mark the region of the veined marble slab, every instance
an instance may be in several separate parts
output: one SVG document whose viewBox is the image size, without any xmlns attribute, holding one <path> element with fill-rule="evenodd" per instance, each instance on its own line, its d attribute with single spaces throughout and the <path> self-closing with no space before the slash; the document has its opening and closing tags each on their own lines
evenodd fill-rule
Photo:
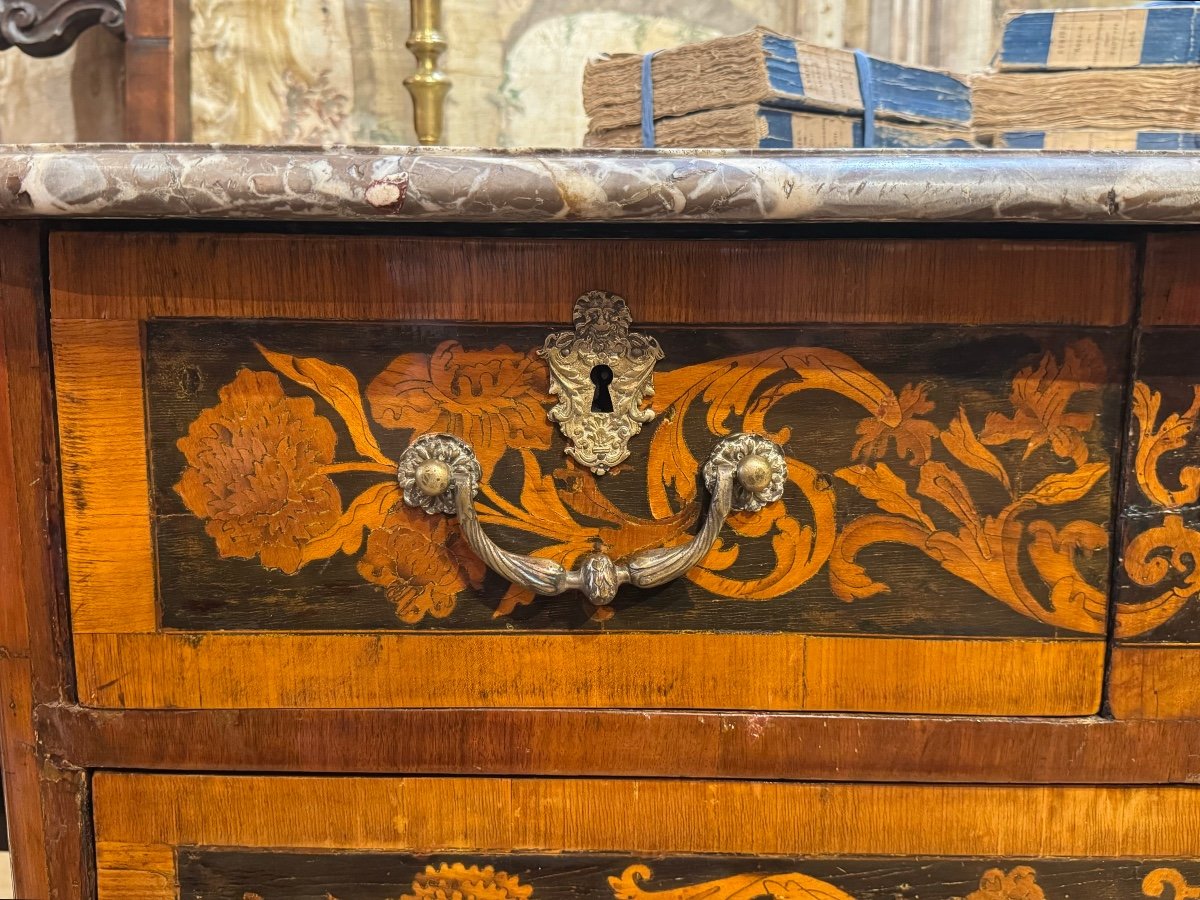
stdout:
<svg viewBox="0 0 1200 900">
<path fill-rule="evenodd" d="M 0 146 L 0 218 L 244 218 L 268 220 L 510 222 L 855 222 L 888 221 L 969 222 L 1200 223 L 1200 153 L 1061 153 L 998 151 L 510 151 L 413 148 L 79 145 L 75 146 Z"/>
</svg>

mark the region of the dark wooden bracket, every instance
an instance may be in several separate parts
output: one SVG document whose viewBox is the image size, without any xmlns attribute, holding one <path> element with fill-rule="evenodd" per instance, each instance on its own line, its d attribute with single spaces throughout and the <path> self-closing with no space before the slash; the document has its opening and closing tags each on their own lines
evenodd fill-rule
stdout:
<svg viewBox="0 0 1200 900">
<path fill-rule="evenodd" d="M 15 47 L 33 57 L 48 57 L 60 54 L 70 48 L 81 33 L 94 26 L 101 26 L 119 35 L 124 35 L 126 0 L 0 0 L 0 51 Z"/>
</svg>

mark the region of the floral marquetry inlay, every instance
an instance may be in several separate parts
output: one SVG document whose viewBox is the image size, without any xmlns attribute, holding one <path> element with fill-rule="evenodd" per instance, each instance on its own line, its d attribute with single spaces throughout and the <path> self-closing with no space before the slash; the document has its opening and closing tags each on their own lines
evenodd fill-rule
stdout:
<svg viewBox="0 0 1200 900">
<path fill-rule="evenodd" d="M 1132 586 L 1157 591 L 1148 599 L 1117 604 L 1116 636 L 1131 637 L 1146 633 L 1171 618 L 1200 594 L 1200 532 L 1188 524 L 1192 508 L 1200 497 L 1200 465 L 1195 465 L 1196 424 L 1200 413 L 1200 385 L 1191 385 L 1191 404 L 1181 411 L 1163 411 L 1163 395 L 1141 380 L 1133 385 L 1132 400 L 1133 429 L 1130 466 L 1132 478 L 1130 503 L 1147 502 L 1149 506 L 1130 517 L 1123 556 L 1124 574 Z"/>
<path fill-rule="evenodd" d="M 566 897 L 605 900 L 882 900 L 897 897 L 927 897 L 939 900 L 1056 900 L 1044 891 L 1032 866 L 993 867 L 978 875 L 980 860 L 912 859 L 845 860 L 849 866 L 839 866 L 837 858 L 823 862 L 796 859 L 790 868 L 785 861 L 730 857 L 665 857 L 654 861 L 630 863 L 605 876 L 620 859 L 609 856 L 567 855 L 547 867 L 534 858 L 506 858 L 503 871 L 497 865 L 456 861 L 428 864 L 412 878 L 410 887 L 389 890 L 385 885 L 392 877 L 370 879 L 371 896 L 399 900 L 529 900 Z M 1178 900 L 1199 896 L 1176 869 L 1158 868 L 1147 874 L 1141 884 L 1146 896 L 1161 897 L 1169 886 Z M 1090 868 L 1073 874 L 1063 883 L 1091 887 L 1106 885 L 1102 861 Z M 242 900 L 275 900 L 270 894 L 249 890 L 242 893 Z M 799 870 L 811 868 L 832 871 L 822 878 Z M 979 887 L 965 894 L 960 893 L 964 880 Z M 1136 872 L 1121 872 L 1118 878 L 1126 884 Z M 326 900 L 340 900 L 340 892 L 326 892 Z M 314 858 L 310 858 L 306 877 L 312 878 Z M 1070 887 L 1062 897 L 1077 895 Z M 355 897 L 365 896 L 356 886 Z"/>
<path fill-rule="evenodd" d="M 642 886 L 651 880 L 653 873 L 650 867 L 643 865 L 632 865 L 619 876 L 608 878 L 615 900 L 739 900 L 743 898 L 771 898 L 775 900 L 800 900 L 804 898 L 814 900 L 855 900 L 850 895 L 819 879 L 795 872 L 772 875 L 746 874 L 693 884 L 682 888 L 648 889 Z"/>
<path fill-rule="evenodd" d="M 428 353 L 404 352 L 360 377 L 343 365 L 257 343 L 264 367 L 242 367 L 220 388 L 217 404 L 200 410 L 176 445 L 186 463 L 173 489 L 205 529 L 219 557 L 248 559 L 287 575 L 342 554 L 351 558 L 358 576 L 387 594 L 401 623 L 453 617 L 464 591 L 480 591 L 485 573 L 453 522 L 405 506 L 396 476 L 404 447 L 426 433 L 445 432 L 469 442 L 480 463 L 476 509 L 480 524 L 523 536 L 529 553 L 570 568 L 600 544 L 613 560 L 689 541 L 707 497 L 698 473 L 719 438 L 740 431 L 764 436 L 784 449 L 783 501 L 731 515 L 721 539 L 686 577 L 699 589 L 725 601 L 780 601 L 809 583 L 850 604 L 903 589 L 874 548 L 905 547 L 947 586 L 968 585 L 1022 617 L 1067 632 L 1102 636 L 1106 631 L 1107 588 L 1091 558 L 1107 551 L 1110 462 L 1098 430 L 1101 390 L 1111 381 L 1104 355 L 1089 337 L 1028 355 L 1007 382 L 974 383 L 969 404 L 944 377 L 890 384 L 849 353 L 822 346 L 784 346 L 707 359 L 656 372 L 646 413 L 655 416 L 637 442 L 640 463 L 622 464 L 601 479 L 570 459 L 553 427 L 550 367 L 537 353 L 444 339 Z M 1155 463 L 1192 429 L 1193 411 L 1162 419 L 1156 395 L 1145 390 L 1134 399 L 1143 444 L 1137 455 L 1149 496 L 1173 497 L 1181 490 L 1155 483 Z M 1169 516 L 1127 554 L 1125 566 L 1146 585 L 1188 564 L 1154 550 L 1158 546 L 1188 547 L 1190 531 Z M 1117 606 L 1119 634 L 1145 633 L 1173 616 L 1194 591 L 1190 578 L 1166 600 Z M 532 592 L 511 586 L 494 603 L 496 617 L 535 602 Z M 831 403 L 853 433 L 844 443 L 817 427 Z M 1192 489 L 1193 472 L 1183 469 L 1182 491 Z"/>
</svg>

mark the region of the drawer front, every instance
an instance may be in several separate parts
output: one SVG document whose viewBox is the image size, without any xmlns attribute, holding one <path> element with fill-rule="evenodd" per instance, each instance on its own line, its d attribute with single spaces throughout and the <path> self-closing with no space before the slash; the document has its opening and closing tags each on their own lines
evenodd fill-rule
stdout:
<svg viewBox="0 0 1200 900">
<path fill-rule="evenodd" d="M 58 236 L 52 252 L 52 324 L 66 510 L 68 563 L 80 693 L 87 705 L 141 707 L 599 706 L 1069 715 L 1098 711 L 1108 616 L 1108 542 L 1128 337 L 1130 248 L 1120 244 L 966 242 L 682 242 L 357 239 L 73 234 Z M 612 604 L 595 606 L 574 594 L 542 598 L 487 571 L 455 520 L 405 505 L 396 472 L 405 451 L 421 435 L 445 431 L 470 442 L 482 471 L 476 508 L 484 528 L 509 549 L 574 566 L 599 544 L 614 558 L 686 543 L 706 513 L 700 472 L 713 445 L 738 430 L 767 436 L 781 445 L 787 472 L 781 501 L 731 516 L 716 545 L 683 577 L 650 591 L 624 587 Z M 629 459 L 599 477 L 572 459 L 548 412 L 555 402 L 546 361 L 535 352 L 587 289 L 622 289 L 639 329 L 665 348 L 645 404 L 654 416 L 629 441 Z"/>
<path fill-rule="evenodd" d="M 529 779 L 181 776 L 99 773 L 94 780 L 99 898 L 235 897 L 246 898 L 553 898 L 847 898 L 889 900 L 898 897 L 983 900 L 1084 897 L 1090 900 L 1191 896 L 1200 891 L 1200 837 L 1195 829 L 1162 827 L 1200 817 L 1200 792 L 1193 788 L 979 787 Z"/>
</svg>

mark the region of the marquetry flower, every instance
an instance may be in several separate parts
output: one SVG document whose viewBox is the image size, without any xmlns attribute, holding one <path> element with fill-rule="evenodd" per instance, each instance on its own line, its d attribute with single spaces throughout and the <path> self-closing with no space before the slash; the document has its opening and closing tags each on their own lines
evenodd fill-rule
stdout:
<svg viewBox="0 0 1200 900">
<path fill-rule="evenodd" d="M 369 385 L 366 394 L 374 418 L 387 428 L 413 429 L 415 433 L 443 432 L 456 435 L 471 445 L 487 472 L 507 447 L 536 450 L 549 448 L 552 426 L 547 416 L 548 380 L 545 364 L 533 352 L 522 355 L 503 345 L 491 350 L 466 350 L 456 341 L 445 341 L 431 354 L 410 353 L 399 356 Z"/>
<path fill-rule="evenodd" d="M 398 618 L 408 624 L 419 622 L 427 615 L 443 619 L 453 611 L 459 593 L 469 586 L 478 589 L 482 584 L 487 568 L 471 550 L 455 524 L 444 516 L 428 516 L 422 512 L 397 505 L 379 528 L 373 529 L 368 537 L 364 554 L 357 566 L 360 575 L 369 582 L 382 586 L 389 600 L 395 605 Z"/>
<path fill-rule="evenodd" d="M 430 865 L 414 879 L 410 894 L 404 894 L 401 900 L 492 900 L 526 900 L 533 895 L 533 885 L 521 885 L 518 878 L 502 871 L 498 872 L 491 866 L 480 867 L 472 865 L 468 868 L 461 863 L 443 864 L 436 868 Z"/>
<path fill-rule="evenodd" d="M 990 869 L 981 876 L 979 889 L 968 895 L 966 900 L 1046 900 L 1043 890 L 1037 883 L 1035 870 L 1028 866 L 1018 866 L 1006 873 L 1000 869 Z"/>
<path fill-rule="evenodd" d="M 214 540 L 221 557 L 260 558 L 262 565 L 292 574 L 301 566 L 304 544 L 332 527 L 341 514 L 341 500 L 337 489 L 324 470 L 334 459 L 336 437 L 329 420 L 316 414 L 313 399 L 286 397 L 277 374 L 241 369 L 231 383 L 220 389 L 218 405 L 203 410 L 177 444 L 188 463 L 175 487 L 188 509 L 206 522 L 206 531 Z"/>
<path fill-rule="evenodd" d="M 1094 412 L 1068 412 L 1067 407 L 1078 393 L 1096 391 L 1105 376 L 1105 366 L 1099 347 L 1089 339 L 1067 346 L 1061 366 L 1051 353 L 1045 353 L 1037 368 L 1027 367 L 1021 370 L 1013 380 L 1010 401 L 1014 411 L 1012 417 L 993 412 L 986 417 L 979 439 L 984 445 L 999 445 L 1020 440 L 1027 441 L 1024 458 L 1046 443 L 1059 458 L 1071 459 L 1081 466 L 1089 456 L 1082 435 L 1091 430 L 1095 416 Z"/>
<path fill-rule="evenodd" d="M 913 385 L 909 384 L 902 389 L 898 398 L 890 393 L 886 396 L 873 416 L 861 421 L 856 430 L 860 437 L 852 449 L 853 457 L 868 463 L 887 454 L 889 442 L 894 442 L 896 454 L 900 460 L 910 456 L 912 465 L 920 465 L 928 460 L 932 451 L 932 439 L 940 433 L 937 425 L 918 417 L 933 410 L 935 404 L 926 397 L 928 386 L 924 384 Z"/>
</svg>

